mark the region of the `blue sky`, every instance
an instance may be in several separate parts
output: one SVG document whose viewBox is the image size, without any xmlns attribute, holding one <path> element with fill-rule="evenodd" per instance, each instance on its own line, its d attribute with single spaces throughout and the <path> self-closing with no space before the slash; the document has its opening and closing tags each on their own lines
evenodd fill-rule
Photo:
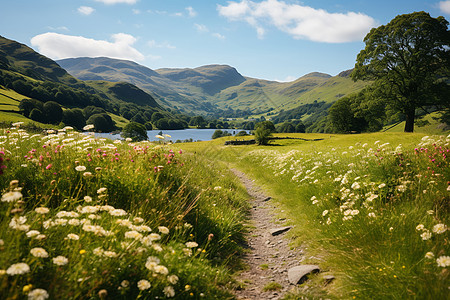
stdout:
<svg viewBox="0 0 450 300">
<path fill-rule="evenodd" d="M 167 67 L 172 68 L 196 67 L 209 64 L 226 64 L 234 67 L 244 76 L 273 80 L 290 81 L 311 72 L 321 72 L 335 75 L 354 66 L 356 56 L 364 46 L 363 38 L 370 28 L 387 23 L 397 15 L 423 10 L 430 13 L 432 17 L 443 16 L 450 21 L 450 0 L 347 0 L 343 1 L 317 0 L 238 0 L 230 1 L 206 0 L 44 0 L 1 1 L 0 35 L 20 42 L 53 59 L 86 56 L 105 56 L 133 60 L 152 69 Z"/>
</svg>

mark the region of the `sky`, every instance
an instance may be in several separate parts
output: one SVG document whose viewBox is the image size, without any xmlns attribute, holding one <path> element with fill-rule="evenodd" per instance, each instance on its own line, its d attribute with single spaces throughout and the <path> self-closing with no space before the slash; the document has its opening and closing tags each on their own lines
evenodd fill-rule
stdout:
<svg viewBox="0 0 450 300">
<path fill-rule="evenodd" d="M 433 17 L 443 16 L 450 21 L 450 0 L 343 0 L 339 1 L 323 0 L 238 0 L 230 1 L 208 0 L 22 0 L 1 0 L 0 35 L 27 45 L 36 51 L 55 60 L 73 57 L 96 57 L 103 56 L 131 60 L 153 69 L 164 68 L 193 68 L 210 64 L 225 64 L 234 67 L 244 76 L 277 81 L 291 81 L 311 72 L 322 72 L 333 76 L 354 66 L 357 54 L 364 48 L 364 36 L 374 27 L 386 24 L 396 16 L 417 11 L 426 11 Z"/>
</svg>

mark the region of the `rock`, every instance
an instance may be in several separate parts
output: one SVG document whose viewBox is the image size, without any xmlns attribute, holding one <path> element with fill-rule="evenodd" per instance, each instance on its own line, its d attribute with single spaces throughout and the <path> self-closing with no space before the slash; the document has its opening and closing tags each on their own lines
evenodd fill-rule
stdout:
<svg viewBox="0 0 450 300">
<path fill-rule="evenodd" d="M 268 201 L 272 198 L 270 197 L 268 197 L 262 200 L 265 202 Z"/>
<path fill-rule="evenodd" d="M 270 230 L 270 234 L 273 236 L 275 236 L 283 233 L 286 232 L 292 228 L 291 226 L 285 226 L 287 227 L 283 227 Z"/>
<path fill-rule="evenodd" d="M 335 278 L 335 276 L 331 275 L 326 275 L 324 276 L 323 277 L 323 278 L 326 284 L 328 284 L 332 282 Z"/>
<path fill-rule="evenodd" d="M 306 281 L 309 274 L 314 273 L 320 272 L 320 268 L 316 265 L 301 265 L 289 269 L 288 272 L 288 279 L 290 283 L 295 284 L 300 284 Z"/>
</svg>

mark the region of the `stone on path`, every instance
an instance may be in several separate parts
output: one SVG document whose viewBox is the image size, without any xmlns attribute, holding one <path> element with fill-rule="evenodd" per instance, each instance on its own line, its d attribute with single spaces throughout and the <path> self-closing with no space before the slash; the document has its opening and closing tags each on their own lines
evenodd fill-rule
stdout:
<svg viewBox="0 0 450 300">
<path fill-rule="evenodd" d="M 270 234 L 273 236 L 279 235 L 285 232 L 286 232 L 292 228 L 291 226 L 285 226 L 287 227 L 283 227 L 270 230 Z"/>
<path fill-rule="evenodd" d="M 331 275 L 326 275 L 324 276 L 323 277 L 323 278 L 326 284 L 328 284 L 332 282 L 335 278 L 335 276 Z"/>
<path fill-rule="evenodd" d="M 290 283 L 295 284 L 300 284 L 307 280 L 307 275 L 311 274 L 312 273 L 316 273 L 320 271 L 320 270 L 319 266 L 315 265 L 301 265 L 292 268 L 288 270 L 288 279 Z"/>
<path fill-rule="evenodd" d="M 272 198 L 270 197 L 268 197 L 262 200 L 265 202 L 268 201 Z"/>
</svg>

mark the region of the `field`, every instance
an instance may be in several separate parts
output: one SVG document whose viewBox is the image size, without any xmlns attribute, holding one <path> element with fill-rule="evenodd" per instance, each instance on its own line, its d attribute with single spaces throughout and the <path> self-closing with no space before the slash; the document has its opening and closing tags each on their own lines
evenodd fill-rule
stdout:
<svg viewBox="0 0 450 300">
<path fill-rule="evenodd" d="M 450 136 L 426 136 L 422 134 L 387 133 L 358 135 L 333 135 L 291 134 L 296 137 L 324 139 L 313 142 L 290 140 L 276 140 L 277 145 L 267 146 L 222 146 L 224 140 L 194 144 L 185 148 L 218 160 L 225 161 L 255 178 L 277 202 L 280 218 L 287 218 L 295 228 L 290 234 L 294 245 L 305 249 L 306 263 L 319 264 L 323 270 L 336 276 L 335 282 L 327 286 L 319 276 L 297 289 L 289 298 L 296 299 L 303 297 L 313 298 L 360 299 L 444 299 L 450 283 L 447 269 L 450 264 L 448 230 L 447 232 L 450 191 L 450 170 L 448 161 Z"/>
<path fill-rule="evenodd" d="M 47 293 L 51 298 L 78 299 L 151 299 L 158 298 L 197 299 L 233 299 L 232 289 L 240 285 L 232 277 L 240 267 L 239 255 L 247 227 L 248 195 L 228 168 L 234 167 L 244 171 L 272 196 L 280 217 L 288 219 L 293 228 L 289 233 L 293 245 L 304 249 L 305 263 L 319 264 L 322 270 L 337 277 L 331 284 L 325 284 L 318 274 L 289 293 L 284 299 L 321 298 L 342 299 L 444 299 L 448 292 L 450 259 L 448 234 L 450 186 L 450 170 L 448 161 L 450 136 L 426 136 L 422 134 L 384 133 L 353 135 L 296 134 L 288 135 L 319 141 L 277 140 L 268 146 L 222 146 L 227 137 L 207 142 L 177 144 L 116 142 L 81 135 L 68 129 L 45 135 L 31 135 L 18 128 L 1 131 L 0 135 L 1 165 L 0 185 L 3 195 L 0 204 L 0 289 L 11 299 Z"/>
</svg>

